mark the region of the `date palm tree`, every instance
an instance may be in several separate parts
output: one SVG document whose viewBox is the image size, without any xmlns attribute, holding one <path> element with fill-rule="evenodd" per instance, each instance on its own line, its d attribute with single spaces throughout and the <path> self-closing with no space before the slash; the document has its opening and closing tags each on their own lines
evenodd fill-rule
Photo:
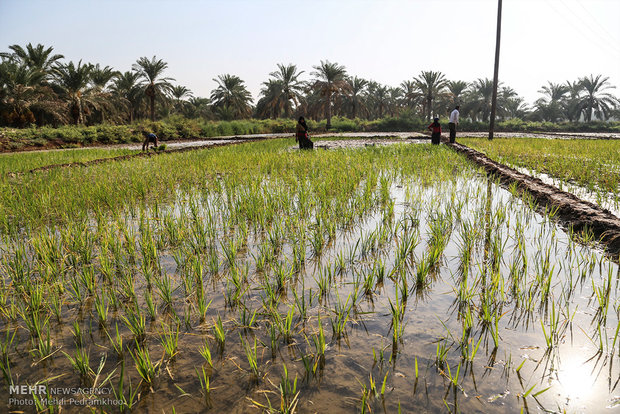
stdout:
<svg viewBox="0 0 620 414">
<path fill-rule="evenodd" d="M 111 82 L 119 73 L 109 66 L 101 67 L 98 63 L 92 67 L 90 75 L 90 80 L 92 87 L 91 93 L 97 98 L 101 105 L 101 109 L 97 111 L 99 120 L 99 122 L 105 122 L 106 118 L 106 112 L 112 112 L 119 107 L 118 106 L 114 99 L 114 96 L 109 89 Z"/>
<path fill-rule="evenodd" d="M 565 85 L 567 89 L 568 93 L 563 103 L 563 114 L 566 119 L 571 122 L 579 121 L 582 111 L 582 107 L 581 100 L 583 89 L 579 81 L 567 81 Z"/>
<path fill-rule="evenodd" d="M 285 106 L 287 106 L 287 101 L 282 81 L 275 79 L 270 79 L 263 83 L 263 87 L 260 92 L 260 98 L 257 103 L 256 110 L 258 117 L 276 119 L 281 115 Z"/>
<path fill-rule="evenodd" d="M 448 81 L 446 85 L 450 102 L 448 103 L 448 107 L 451 108 L 460 103 L 463 95 L 469 86 L 468 82 L 458 80 L 460 81 Z"/>
<path fill-rule="evenodd" d="M 174 99 L 174 109 L 177 113 L 184 114 L 185 110 L 188 105 L 188 99 L 193 97 L 193 93 L 189 89 L 184 86 L 176 85 L 171 88 L 171 94 Z"/>
<path fill-rule="evenodd" d="M 601 75 L 595 76 L 591 75 L 587 77 L 580 78 L 580 84 L 583 90 L 583 95 L 580 101 L 584 114 L 585 120 L 590 123 L 593 115 L 602 120 L 606 120 L 619 103 L 618 99 L 608 91 L 616 87 L 609 84 L 609 78 Z"/>
<path fill-rule="evenodd" d="M 369 86 L 369 91 L 370 101 L 372 104 L 373 113 L 375 118 L 380 118 L 384 117 L 386 113 L 389 109 L 390 103 L 390 92 L 389 87 L 385 86 L 373 81 L 372 80 Z"/>
<path fill-rule="evenodd" d="M 189 97 L 186 113 L 187 118 L 198 118 L 211 119 L 213 118 L 213 114 L 211 110 L 211 103 L 208 98 L 196 97 Z"/>
<path fill-rule="evenodd" d="M 326 115 L 327 121 L 326 128 L 330 130 L 331 126 L 332 109 L 333 95 L 348 90 L 349 86 L 346 80 L 346 70 L 344 66 L 341 66 L 336 63 L 332 63 L 326 60 L 327 61 L 321 61 L 321 65 L 312 67 L 316 70 L 310 74 L 315 77 L 315 79 L 312 86 L 325 101 Z"/>
<path fill-rule="evenodd" d="M 406 80 L 400 83 L 400 88 L 402 92 L 402 102 L 405 107 L 410 109 L 414 109 L 418 106 L 421 96 L 419 92 L 415 82 L 411 80 Z"/>
<path fill-rule="evenodd" d="M 286 118 L 290 117 L 293 111 L 293 104 L 296 108 L 303 99 L 303 84 L 299 79 L 299 77 L 304 71 L 298 71 L 296 65 L 290 64 L 289 65 L 277 64 L 278 70 L 270 73 L 270 76 L 280 83 L 281 96 L 278 100 Z"/>
<path fill-rule="evenodd" d="M 446 94 L 445 90 L 448 82 L 442 72 L 422 71 L 418 77 L 414 77 L 415 84 L 423 98 L 424 102 L 424 112 L 428 119 L 433 119 L 434 105 L 436 100 L 445 96 Z"/>
<path fill-rule="evenodd" d="M 219 75 L 217 79 L 213 79 L 219 86 L 211 92 L 211 100 L 216 111 L 226 118 L 244 118 L 250 116 L 251 112 L 250 105 L 253 101 L 250 93 L 244 84 L 244 81 L 236 75 L 225 74 Z"/>
<path fill-rule="evenodd" d="M 132 71 L 128 71 L 118 75 L 113 79 L 111 89 L 113 93 L 120 101 L 127 114 L 127 119 L 130 123 L 134 121 L 136 113 L 139 109 L 143 94 L 139 81 L 141 76 L 138 72 Z"/>
<path fill-rule="evenodd" d="M 89 81 L 90 83 L 90 76 L 93 66 L 90 64 L 82 64 L 81 59 L 76 66 L 72 61 L 67 64 L 58 64 L 53 68 L 54 85 L 57 89 L 61 98 L 67 102 L 69 112 L 74 123 L 76 125 L 85 123 L 84 115 L 90 96 Z M 96 106 L 96 102 L 91 102 Z"/>
<path fill-rule="evenodd" d="M 20 127 L 43 120 L 41 114 L 55 121 L 65 122 L 66 118 L 62 112 L 60 103 L 50 87 L 42 84 L 45 75 L 43 71 L 12 60 L 7 60 L 0 63 L 0 118 L 4 124 Z M 35 114 L 39 115 L 38 119 Z"/>
<path fill-rule="evenodd" d="M 131 68 L 138 73 L 143 80 L 141 85 L 145 95 L 149 98 L 150 108 L 150 117 L 151 121 L 155 121 L 155 103 L 156 99 L 166 99 L 171 90 L 173 78 L 166 77 L 162 77 L 163 73 L 167 68 L 168 64 L 154 55 L 150 60 L 146 57 L 139 58 Z"/>
<path fill-rule="evenodd" d="M 563 84 L 558 84 L 548 81 L 538 92 L 544 96 L 535 101 L 536 111 L 543 120 L 552 122 L 556 122 L 563 116 L 563 108 L 565 96 L 568 92 L 567 86 Z"/>
<path fill-rule="evenodd" d="M 466 101 L 467 104 L 464 112 L 470 113 L 472 118 L 486 122 L 488 122 L 490 117 L 493 89 L 493 80 L 486 78 L 485 79 L 479 78 L 471 84 L 467 92 Z"/>
<path fill-rule="evenodd" d="M 63 55 L 57 54 L 52 54 L 53 50 L 53 47 L 44 48 L 46 47 L 41 44 L 34 46 L 30 43 L 28 43 L 25 48 L 15 44 L 8 47 L 14 53 L 4 53 L 0 54 L 1 57 L 11 60 L 14 60 L 27 66 L 28 68 L 41 70 L 44 75 L 41 81 L 45 82 L 51 74 L 54 64 L 65 57 Z"/>
<path fill-rule="evenodd" d="M 368 115 L 368 109 L 366 92 L 367 92 L 368 81 L 356 76 L 352 78 L 348 77 L 346 79 L 349 85 L 346 92 L 344 102 L 345 107 L 348 111 L 348 113 L 353 119 L 363 114 Z"/>
</svg>

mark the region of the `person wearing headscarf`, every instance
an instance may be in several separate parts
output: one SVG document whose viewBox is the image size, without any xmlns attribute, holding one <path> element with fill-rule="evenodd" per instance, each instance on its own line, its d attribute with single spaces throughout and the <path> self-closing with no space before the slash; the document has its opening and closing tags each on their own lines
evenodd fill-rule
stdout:
<svg viewBox="0 0 620 414">
<path fill-rule="evenodd" d="M 432 133 L 431 138 L 432 144 L 437 145 L 440 143 L 441 135 L 442 131 L 441 126 L 439 122 L 439 118 L 435 117 L 434 122 L 429 125 L 428 128 Z"/>
<path fill-rule="evenodd" d="M 309 139 L 308 134 L 308 127 L 303 116 L 300 116 L 296 128 L 296 141 L 299 142 L 299 149 L 313 149 L 313 142 Z"/>
</svg>

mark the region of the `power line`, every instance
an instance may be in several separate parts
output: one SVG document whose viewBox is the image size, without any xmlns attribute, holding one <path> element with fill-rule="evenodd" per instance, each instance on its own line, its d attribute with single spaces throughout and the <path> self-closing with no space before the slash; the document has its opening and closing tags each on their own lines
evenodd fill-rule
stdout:
<svg viewBox="0 0 620 414">
<path fill-rule="evenodd" d="M 585 7 L 583 5 L 580 0 L 576 0 L 577 4 L 587 13 L 594 22 L 607 36 L 607 40 L 609 41 L 616 47 L 619 42 L 619 40 L 617 39 L 601 24 L 595 16 L 591 14 L 589 10 Z"/>
<path fill-rule="evenodd" d="M 599 33 L 593 31 L 591 27 L 564 2 L 564 0 L 560 0 L 565 9 L 573 15 L 583 26 L 575 24 L 572 20 L 568 19 L 566 15 L 562 13 L 553 5 L 553 1 L 548 2 L 548 3 L 564 21 L 570 25 L 585 38 L 588 42 L 606 47 L 615 54 L 620 54 L 620 49 L 615 42 L 613 43 L 607 39 L 602 37 Z M 591 31 L 591 35 L 586 33 L 582 30 L 581 26 L 585 27 Z M 600 42 L 602 38 L 603 43 Z"/>
</svg>

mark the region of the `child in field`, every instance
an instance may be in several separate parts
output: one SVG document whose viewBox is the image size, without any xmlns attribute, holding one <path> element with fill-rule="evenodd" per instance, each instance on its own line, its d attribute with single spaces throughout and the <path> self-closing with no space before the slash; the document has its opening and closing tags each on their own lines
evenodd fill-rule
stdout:
<svg viewBox="0 0 620 414">
<path fill-rule="evenodd" d="M 432 131 L 431 140 L 432 140 L 432 144 L 437 145 L 440 143 L 441 133 L 442 133 L 441 126 L 439 122 L 439 118 L 434 118 L 434 122 L 428 126 L 428 129 Z"/>
<path fill-rule="evenodd" d="M 158 148 L 158 140 L 157 136 L 153 133 L 149 133 L 146 131 L 142 131 L 143 136 L 144 135 L 145 139 L 142 147 L 142 151 L 148 150 L 149 145 L 151 142 L 154 143 L 154 148 Z"/>
</svg>

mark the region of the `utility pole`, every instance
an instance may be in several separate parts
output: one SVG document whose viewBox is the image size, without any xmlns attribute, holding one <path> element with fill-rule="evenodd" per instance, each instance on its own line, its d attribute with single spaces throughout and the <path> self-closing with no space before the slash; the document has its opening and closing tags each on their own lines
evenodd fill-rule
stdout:
<svg viewBox="0 0 620 414">
<path fill-rule="evenodd" d="M 500 49 L 501 23 L 502 0 L 498 0 L 497 30 L 496 39 L 495 61 L 494 68 L 493 92 L 492 97 L 492 104 L 491 109 L 489 131 L 489 135 L 488 139 L 491 140 L 493 139 L 495 119 L 497 100 L 498 78 L 499 59 Z"/>
</svg>

